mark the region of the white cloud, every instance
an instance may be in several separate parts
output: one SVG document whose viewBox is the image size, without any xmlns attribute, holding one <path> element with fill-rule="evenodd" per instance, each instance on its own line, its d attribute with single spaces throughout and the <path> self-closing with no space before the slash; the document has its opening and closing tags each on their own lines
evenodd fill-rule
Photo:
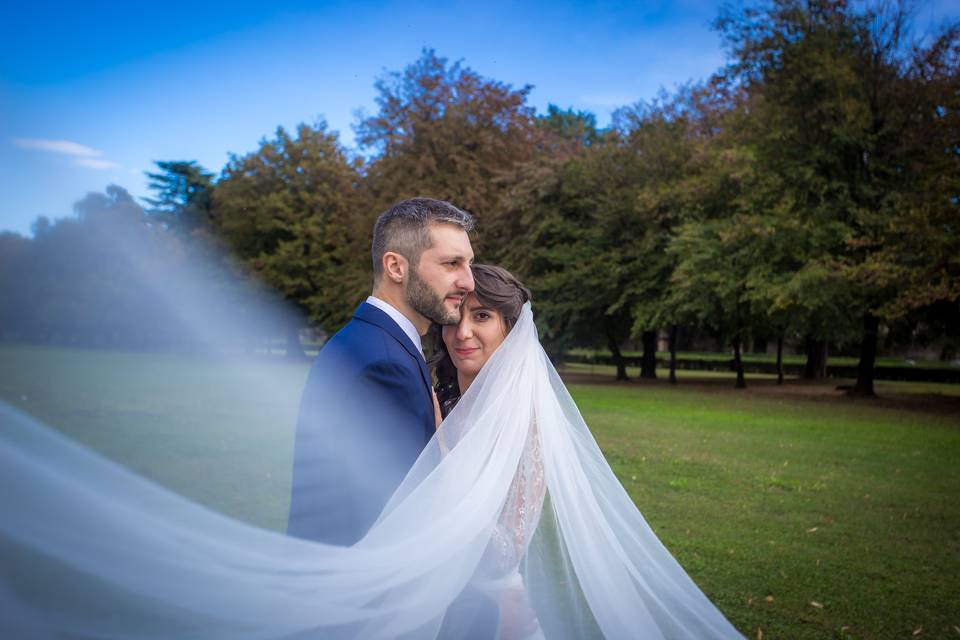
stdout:
<svg viewBox="0 0 960 640">
<path fill-rule="evenodd" d="M 77 158 L 74 162 L 75 165 L 94 169 L 107 169 L 120 168 L 120 165 L 114 162 L 93 158 Z"/>
<path fill-rule="evenodd" d="M 33 139 L 31 138 L 18 138 L 13 140 L 14 144 L 22 148 L 29 149 L 35 149 L 86 158 L 102 156 L 104 152 L 71 141 L 63 140 Z"/>
<path fill-rule="evenodd" d="M 100 158 L 104 152 L 72 141 L 29 138 L 18 138 L 13 140 L 14 144 L 25 149 L 33 149 L 62 154 L 74 157 L 73 165 L 81 167 L 98 170 L 123 168 L 120 164 Z"/>
</svg>

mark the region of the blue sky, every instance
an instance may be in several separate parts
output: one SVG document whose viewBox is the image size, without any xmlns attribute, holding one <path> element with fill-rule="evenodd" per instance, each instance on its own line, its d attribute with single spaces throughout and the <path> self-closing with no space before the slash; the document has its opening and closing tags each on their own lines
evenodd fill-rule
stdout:
<svg viewBox="0 0 960 640">
<path fill-rule="evenodd" d="M 54 218 L 71 214 L 73 202 L 114 182 L 137 196 L 148 195 L 144 174 L 155 160 L 196 160 L 218 174 L 231 153 L 249 153 L 280 124 L 286 127 L 323 118 L 352 147 L 357 108 L 374 111 L 374 80 L 386 70 L 400 70 L 429 46 L 451 60 L 461 59 L 480 74 L 515 85 L 534 84 L 530 102 L 542 112 L 549 103 L 595 112 L 603 125 L 614 108 L 654 97 L 660 89 L 707 76 L 724 63 L 719 36 L 708 27 L 718 10 L 718 2 L 434 2 L 193 2 L 138 3 L 122 2 L 6 3 L 0 9 L 0 173 L 4 176 L 0 199 L 0 229 L 26 232 L 39 214 Z M 940 2 L 926 9 L 930 17 L 947 14 L 949 3 Z"/>
</svg>

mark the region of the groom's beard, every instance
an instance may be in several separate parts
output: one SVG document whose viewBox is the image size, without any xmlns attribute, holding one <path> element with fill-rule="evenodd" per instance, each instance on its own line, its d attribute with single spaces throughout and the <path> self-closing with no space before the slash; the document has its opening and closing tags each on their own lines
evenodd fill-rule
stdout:
<svg viewBox="0 0 960 640">
<path fill-rule="evenodd" d="M 409 271 L 409 281 L 406 291 L 406 301 L 414 311 L 439 325 L 454 325 L 460 322 L 460 312 L 459 307 L 453 311 L 448 310 L 444 305 L 444 297 L 432 290 L 426 282 L 418 276 L 415 267 Z"/>
</svg>

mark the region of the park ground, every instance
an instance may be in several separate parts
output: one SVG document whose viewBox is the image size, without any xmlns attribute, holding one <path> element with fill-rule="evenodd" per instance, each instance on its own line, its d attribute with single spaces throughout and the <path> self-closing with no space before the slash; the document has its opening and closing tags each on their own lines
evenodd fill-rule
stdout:
<svg viewBox="0 0 960 640">
<path fill-rule="evenodd" d="M 807 383 L 791 380 L 781 387 L 765 376 L 749 377 L 747 390 L 734 390 L 730 375 L 682 372 L 678 386 L 664 379 L 613 383 L 611 369 L 574 364 L 561 372 L 610 464 L 654 530 L 697 583 L 748 638 L 960 638 L 960 411 L 960 385 L 877 382 L 878 400 L 852 399 L 835 388 L 841 381 Z M 248 359 L 0 346 L 0 398 L 127 466 L 207 506 L 262 527 L 283 530 L 289 495 L 289 471 L 296 406 L 309 364 L 275 357 Z"/>
</svg>

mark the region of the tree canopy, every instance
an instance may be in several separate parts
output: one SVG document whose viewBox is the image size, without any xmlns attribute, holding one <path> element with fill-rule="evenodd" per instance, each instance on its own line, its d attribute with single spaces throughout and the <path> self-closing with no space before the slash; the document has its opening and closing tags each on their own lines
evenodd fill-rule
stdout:
<svg viewBox="0 0 960 640">
<path fill-rule="evenodd" d="M 8 312 L 0 313 L 5 338 L 56 334 L 54 318 L 84 317 L 65 281 L 83 289 L 64 259 L 33 268 L 30 287 L 19 287 L 15 274 L 38 255 L 68 254 L 60 244 L 98 244 L 92 230 L 108 225 L 167 247 L 172 264 L 204 253 L 220 279 L 276 291 L 302 311 L 311 325 L 332 333 L 344 323 L 370 287 L 369 233 L 377 215 L 398 200 L 419 195 L 450 200 L 479 218 L 474 244 L 478 260 L 503 264 L 532 287 L 543 339 L 554 353 L 575 346 L 608 347 L 626 378 L 621 346 L 634 339 L 644 343 L 643 376 L 655 376 L 657 337 L 668 332 L 675 348 L 678 328 L 713 335 L 733 351 L 735 364 L 751 337 L 806 348 L 810 375 L 822 370 L 827 346 L 861 354 L 857 394 L 872 395 L 872 371 L 880 343 L 946 337 L 944 356 L 956 352 L 954 322 L 960 312 L 960 22 L 919 37 L 911 28 L 906 3 L 778 0 L 727 6 L 714 23 L 728 52 L 728 63 L 709 78 L 617 110 L 609 127 L 600 128 L 593 113 L 551 105 L 541 114 L 530 104 L 531 86 L 514 87 L 425 49 L 417 60 L 376 80 L 376 112 L 357 116 L 357 152 L 347 149 L 323 121 L 278 130 L 251 153 L 232 157 L 218 175 L 190 161 L 158 161 L 145 211 L 116 187 L 78 202 L 76 219 L 36 222 L 33 238 L 0 234 L 0 288 L 35 320 L 30 330 Z M 106 271 L 120 249 L 109 247 L 80 270 L 95 283 L 118 280 Z M 287 325 L 288 343 L 293 343 L 297 326 Z"/>
</svg>

